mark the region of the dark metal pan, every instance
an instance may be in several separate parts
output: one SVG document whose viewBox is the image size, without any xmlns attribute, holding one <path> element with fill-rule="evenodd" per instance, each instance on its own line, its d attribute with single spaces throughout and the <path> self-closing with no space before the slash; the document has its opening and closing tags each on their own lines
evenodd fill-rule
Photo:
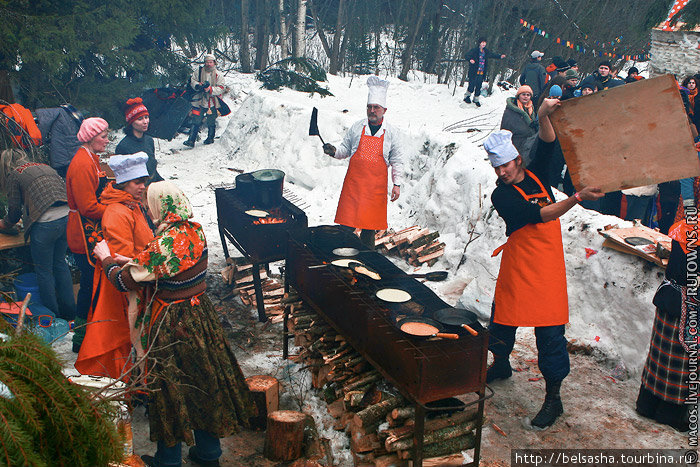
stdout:
<svg viewBox="0 0 700 467">
<path fill-rule="evenodd" d="M 414 278 L 422 278 L 429 281 L 441 281 L 445 280 L 448 276 L 448 271 L 432 271 L 427 273 L 413 274 L 408 275 Z"/>
<path fill-rule="evenodd" d="M 433 319 L 445 325 L 452 326 L 462 327 L 474 336 L 478 335 L 477 331 L 471 327 L 478 322 L 477 316 L 474 312 L 464 309 L 450 308 L 446 308 L 436 311 L 433 315 Z"/>
<path fill-rule="evenodd" d="M 432 337 L 437 337 L 449 339 L 459 339 L 459 334 L 447 333 L 442 332 L 443 328 L 440 323 L 432 319 L 420 317 L 407 317 L 398 321 L 397 324 L 398 328 L 404 333 L 416 339 L 426 339 Z"/>
</svg>

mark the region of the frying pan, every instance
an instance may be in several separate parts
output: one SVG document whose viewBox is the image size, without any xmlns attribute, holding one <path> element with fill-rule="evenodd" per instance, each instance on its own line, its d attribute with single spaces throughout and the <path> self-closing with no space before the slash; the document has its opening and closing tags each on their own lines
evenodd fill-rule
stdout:
<svg viewBox="0 0 700 467">
<path fill-rule="evenodd" d="M 450 326 L 455 326 L 464 328 L 471 334 L 475 336 L 479 333 L 471 327 L 478 322 L 476 314 L 469 310 L 453 308 L 445 308 L 435 312 L 432 317 L 440 323 Z"/>
<path fill-rule="evenodd" d="M 459 339 L 459 334 L 447 333 L 442 332 L 443 326 L 438 322 L 432 319 L 421 317 L 407 317 L 398 321 L 397 325 L 400 331 L 416 339 L 426 339 L 432 337 L 437 337 L 449 339 Z M 403 329 L 403 326 L 410 323 L 424 324 L 432 326 L 437 329 L 436 333 L 427 335 L 415 334 Z"/>
<path fill-rule="evenodd" d="M 413 274 L 408 275 L 414 278 L 422 278 L 428 281 L 441 281 L 445 280 L 448 276 L 448 271 L 432 271 L 427 273 Z"/>
</svg>

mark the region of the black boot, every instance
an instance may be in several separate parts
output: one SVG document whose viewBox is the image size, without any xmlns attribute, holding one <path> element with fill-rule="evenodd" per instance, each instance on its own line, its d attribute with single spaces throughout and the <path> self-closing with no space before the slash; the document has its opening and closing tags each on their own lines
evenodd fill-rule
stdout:
<svg viewBox="0 0 700 467">
<path fill-rule="evenodd" d="M 215 126 L 208 126 L 208 135 L 203 144 L 208 145 L 208 144 L 212 144 L 214 141 L 215 134 L 216 128 Z"/>
<path fill-rule="evenodd" d="M 543 429 L 552 425 L 563 412 L 563 407 L 560 395 L 561 380 L 557 381 L 546 381 L 546 394 L 544 402 L 540 410 L 537 414 L 531 421 L 532 426 L 539 429 Z"/>
<path fill-rule="evenodd" d="M 191 129 L 190 130 L 189 138 L 183 143 L 184 145 L 190 147 L 194 147 L 199 132 L 200 126 L 201 125 L 192 125 Z"/>
<path fill-rule="evenodd" d="M 505 357 L 496 357 L 493 362 L 491 366 L 487 369 L 486 382 L 487 384 L 497 380 L 510 378 L 512 375 L 512 368 L 509 361 L 509 358 Z"/>
<path fill-rule="evenodd" d="M 466 95 L 463 100 L 466 103 L 470 103 L 472 102 L 470 96 L 471 95 Z"/>
</svg>

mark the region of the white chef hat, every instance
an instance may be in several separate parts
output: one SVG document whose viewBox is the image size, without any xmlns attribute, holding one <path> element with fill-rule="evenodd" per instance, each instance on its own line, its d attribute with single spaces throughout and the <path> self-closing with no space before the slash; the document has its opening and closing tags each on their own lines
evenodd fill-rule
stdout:
<svg viewBox="0 0 700 467">
<path fill-rule="evenodd" d="M 368 98 L 367 105 L 374 104 L 379 105 L 385 108 L 387 107 L 386 103 L 386 99 L 389 83 L 389 81 L 383 80 L 376 76 L 373 75 L 368 78 L 367 82 L 368 90 Z"/>
<path fill-rule="evenodd" d="M 116 179 L 115 183 L 119 184 L 136 179 L 149 176 L 146 164 L 149 156 L 144 152 L 140 152 L 130 155 L 116 155 L 109 157 L 108 164 L 114 173 Z"/>
<path fill-rule="evenodd" d="M 517 158 L 519 154 L 512 142 L 512 133 L 507 130 L 498 130 L 491 133 L 484 143 L 483 145 L 488 154 L 489 159 L 493 168 L 497 167 L 507 163 Z"/>
</svg>

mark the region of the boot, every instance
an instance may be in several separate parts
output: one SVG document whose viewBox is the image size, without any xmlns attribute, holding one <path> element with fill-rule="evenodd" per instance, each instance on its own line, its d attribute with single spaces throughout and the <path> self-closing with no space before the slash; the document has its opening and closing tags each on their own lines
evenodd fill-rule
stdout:
<svg viewBox="0 0 700 467">
<path fill-rule="evenodd" d="M 215 134 L 216 128 L 215 126 L 208 126 L 208 135 L 203 144 L 208 145 L 208 144 L 212 144 L 214 141 Z"/>
<path fill-rule="evenodd" d="M 546 394 L 544 402 L 540 410 L 537 414 L 531 421 L 531 425 L 536 428 L 543 429 L 553 425 L 558 417 L 563 413 L 563 407 L 560 395 L 561 380 L 557 381 L 546 381 Z"/>
<path fill-rule="evenodd" d="M 190 147 L 194 147 L 199 132 L 200 126 L 201 125 L 192 125 L 191 129 L 190 130 L 189 138 L 183 143 L 184 145 Z"/>
<path fill-rule="evenodd" d="M 497 357 L 492 364 L 487 370 L 486 381 L 487 384 L 497 380 L 510 378 L 512 375 L 512 368 L 509 361 L 509 357 Z"/>
<path fill-rule="evenodd" d="M 219 467 L 220 463 L 218 459 L 210 460 L 205 460 L 200 457 L 195 445 L 189 448 L 188 456 L 190 461 L 196 465 L 203 467 Z"/>
<path fill-rule="evenodd" d="M 467 103 L 471 103 L 472 102 L 470 96 L 470 94 L 468 94 L 464 97 L 463 101 Z"/>
<path fill-rule="evenodd" d="M 478 107 L 482 106 L 481 105 L 481 103 L 479 101 L 479 96 L 475 96 L 474 99 L 474 104 Z"/>
</svg>

